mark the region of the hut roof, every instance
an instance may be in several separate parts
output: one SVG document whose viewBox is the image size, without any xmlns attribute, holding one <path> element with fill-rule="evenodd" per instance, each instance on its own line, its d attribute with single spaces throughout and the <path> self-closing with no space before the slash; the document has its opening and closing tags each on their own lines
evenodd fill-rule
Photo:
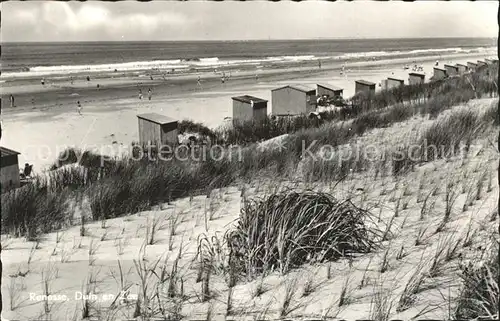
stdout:
<svg viewBox="0 0 500 321">
<path fill-rule="evenodd" d="M 324 83 L 317 83 L 317 86 L 319 86 L 330 89 L 334 91 L 341 91 L 344 89 L 333 85 L 332 85 Z"/>
<path fill-rule="evenodd" d="M 467 62 L 467 64 L 477 65 L 477 63 L 475 62 Z"/>
<path fill-rule="evenodd" d="M 306 93 L 313 91 L 315 92 L 317 90 L 314 88 L 306 85 L 296 84 L 294 85 L 288 85 L 281 87 L 273 89 L 272 91 L 274 91 L 286 88 L 290 88 Z"/>
<path fill-rule="evenodd" d="M 434 70 L 446 71 L 446 69 L 438 67 L 434 67 Z"/>
<path fill-rule="evenodd" d="M 404 80 L 396 78 L 390 77 L 389 77 L 386 79 L 400 82 L 404 82 Z"/>
<path fill-rule="evenodd" d="M 232 97 L 233 100 L 235 100 L 246 103 L 251 103 L 251 101 L 254 101 L 256 103 L 264 102 L 268 102 L 268 100 L 263 99 L 253 96 L 247 95 L 244 95 L 240 96 Z"/>
<path fill-rule="evenodd" d="M 409 73 L 410 76 L 414 76 L 422 78 L 426 77 L 425 76 L 425 74 L 418 73 L 413 72 Z"/>
<path fill-rule="evenodd" d="M 160 124 L 160 125 L 178 122 L 178 120 L 176 120 L 167 116 L 155 113 L 143 113 L 145 114 L 140 114 L 136 116 L 139 118 L 144 119 L 154 123 Z"/>
<path fill-rule="evenodd" d="M 460 66 L 467 67 L 467 65 L 459 63 L 457 63 L 456 66 Z"/>
<path fill-rule="evenodd" d="M 452 68 L 457 69 L 458 67 L 453 65 L 445 64 L 444 67 Z"/>
<path fill-rule="evenodd" d="M 354 82 L 361 84 L 369 86 L 375 86 L 376 84 L 372 82 L 364 80 L 357 80 Z"/>
<path fill-rule="evenodd" d="M 21 154 L 18 152 L 4 147 L 0 147 L 0 156 L 1 158 L 9 156 L 17 155 Z"/>
</svg>

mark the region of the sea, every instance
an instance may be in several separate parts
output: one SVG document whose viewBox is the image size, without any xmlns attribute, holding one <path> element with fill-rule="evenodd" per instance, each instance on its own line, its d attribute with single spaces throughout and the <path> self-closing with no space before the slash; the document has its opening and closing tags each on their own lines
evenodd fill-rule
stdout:
<svg viewBox="0 0 500 321">
<path fill-rule="evenodd" d="M 151 70 L 195 70 L 206 68 L 216 68 L 228 66 L 257 66 L 301 63 L 309 61 L 347 61 L 367 59 L 371 60 L 396 58 L 453 54 L 483 53 L 496 52 L 497 40 L 493 38 L 426 38 L 424 39 L 347 39 L 289 40 L 239 41 L 182 41 L 148 42 L 83 42 L 35 43 L 1 43 L 1 78 L 10 78 L 20 76 L 42 76 L 88 72 Z"/>
</svg>

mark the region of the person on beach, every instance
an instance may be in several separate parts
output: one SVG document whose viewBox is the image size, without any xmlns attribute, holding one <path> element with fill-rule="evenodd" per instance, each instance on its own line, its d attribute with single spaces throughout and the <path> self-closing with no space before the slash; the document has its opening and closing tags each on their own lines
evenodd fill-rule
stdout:
<svg viewBox="0 0 500 321">
<path fill-rule="evenodd" d="M 100 85 L 98 83 L 97 85 L 97 89 L 99 90 L 100 89 Z"/>
<path fill-rule="evenodd" d="M 143 96 L 142 89 L 139 89 L 139 99 L 142 100 L 143 98 Z"/>
<path fill-rule="evenodd" d="M 83 115 L 81 113 L 82 107 L 80 101 L 77 101 L 77 111 L 79 115 Z"/>
<path fill-rule="evenodd" d="M 197 87 L 201 88 L 201 78 L 202 77 L 198 76 L 197 81 Z"/>
<path fill-rule="evenodd" d="M 45 80 L 43 77 L 41 80 L 41 85 L 44 86 L 45 84 Z"/>
<path fill-rule="evenodd" d="M 258 74 L 255 74 L 255 80 L 258 81 Z"/>
<path fill-rule="evenodd" d="M 148 100 L 151 100 L 152 96 L 152 91 L 150 87 L 148 90 Z"/>
<path fill-rule="evenodd" d="M 224 74 L 221 78 L 221 82 L 223 86 L 225 82 L 225 77 Z"/>
<path fill-rule="evenodd" d="M 14 96 L 11 94 L 9 98 L 10 102 L 10 106 L 13 107 L 15 107 L 15 103 Z"/>
<path fill-rule="evenodd" d="M 70 80 L 71 85 L 75 84 L 74 83 L 73 77 L 71 75 Z"/>
<path fill-rule="evenodd" d="M 150 76 L 150 80 L 153 80 L 153 76 L 151 74 Z"/>
<path fill-rule="evenodd" d="M 86 78 L 89 83 L 90 80 L 90 76 L 87 76 Z"/>
<path fill-rule="evenodd" d="M 318 66 L 320 70 L 321 68 L 321 60 L 318 60 Z"/>
</svg>

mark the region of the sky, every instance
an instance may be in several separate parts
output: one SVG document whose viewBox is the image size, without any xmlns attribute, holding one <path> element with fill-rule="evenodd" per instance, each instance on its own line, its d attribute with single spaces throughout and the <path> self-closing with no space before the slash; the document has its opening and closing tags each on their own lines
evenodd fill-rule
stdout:
<svg viewBox="0 0 500 321">
<path fill-rule="evenodd" d="M 410 38 L 433 37 L 498 37 L 498 1 L 423 1 L 411 3 L 395 1 L 383 2 L 368 1 L 340 2 L 309 1 L 303 2 L 276 2 L 254 1 L 241 2 L 173 1 L 157 1 L 142 3 L 134 1 L 104 2 L 9 1 L 0 3 L 2 15 L 1 41 L 120 41 L 211 40 L 293 39 L 338 38 Z"/>
</svg>

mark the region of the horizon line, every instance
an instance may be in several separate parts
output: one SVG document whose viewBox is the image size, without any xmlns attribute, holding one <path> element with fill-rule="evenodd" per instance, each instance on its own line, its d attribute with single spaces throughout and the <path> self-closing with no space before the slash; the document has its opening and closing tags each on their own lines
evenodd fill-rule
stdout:
<svg viewBox="0 0 500 321">
<path fill-rule="evenodd" d="M 277 38 L 241 39 L 196 39 L 174 40 L 83 40 L 65 41 L 61 40 L 47 41 L 4 41 L 0 40 L 0 44 L 13 43 L 83 43 L 126 42 L 242 42 L 265 41 L 301 41 L 324 40 L 380 40 L 403 39 L 411 40 L 412 39 L 494 39 L 498 36 L 471 37 L 459 36 L 435 37 L 429 36 L 431 37 L 328 37 L 306 38 Z"/>
</svg>

